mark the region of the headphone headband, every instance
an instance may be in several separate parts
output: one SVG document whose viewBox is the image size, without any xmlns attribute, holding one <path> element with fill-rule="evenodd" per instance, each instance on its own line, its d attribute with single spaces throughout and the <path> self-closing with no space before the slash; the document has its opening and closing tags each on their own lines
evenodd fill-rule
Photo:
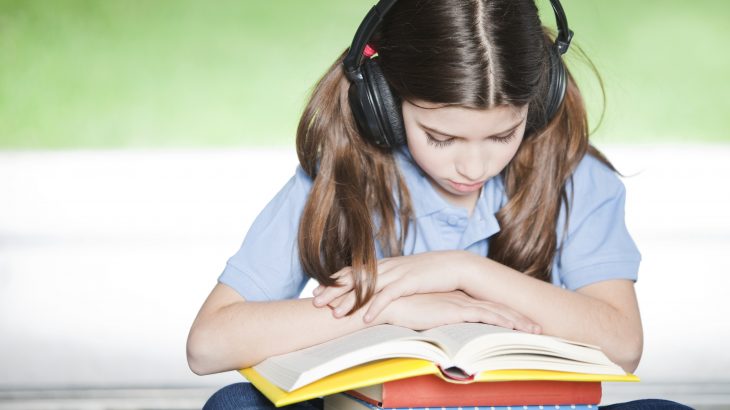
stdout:
<svg viewBox="0 0 730 410">
<path fill-rule="evenodd" d="M 361 77 L 357 70 L 364 60 L 363 52 L 368 42 L 379 27 L 382 22 L 383 18 L 398 0 L 380 0 L 367 14 L 358 28 L 352 42 L 350 49 L 343 62 L 345 69 L 345 73 L 352 82 L 357 76 Z M 567 18 L 559 0 L 550 0 L 551 5 L 555 15 L 558 32 L 555 42 L 556 51 L 561 55 L 567 52 L 574 33 L 569 28 Z"/>
<path fill-rule="evenodd" d="M 566 15 L 559 0 L 550 0 L 556 19 L 556 21 L 558 32 L 555 42 L 557 52 L 561 55 L 567 52 L 574 33 L 569 29 Z"/>
</svg>

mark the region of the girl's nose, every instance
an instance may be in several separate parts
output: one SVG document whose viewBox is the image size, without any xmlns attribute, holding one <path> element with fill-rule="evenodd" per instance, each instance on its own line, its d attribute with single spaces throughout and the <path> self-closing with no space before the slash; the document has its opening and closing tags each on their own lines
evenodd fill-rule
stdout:
<svg viewBox="0 0 730 410">
<path fill-rule="evenodd" d="M 474 149 L 473 147 L 464 147 L 465 149 L 456 161 L 456 171 L 468 181 L 464 182 L 477 182 L 482 181 L 485 177 L 487 166 L 487 159 L 482 156 L 478 149 Z"/>
</svg>

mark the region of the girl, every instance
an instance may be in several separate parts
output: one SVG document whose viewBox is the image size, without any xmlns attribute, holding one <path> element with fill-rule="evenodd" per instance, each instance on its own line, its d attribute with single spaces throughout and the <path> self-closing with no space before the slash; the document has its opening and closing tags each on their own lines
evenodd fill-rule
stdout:
<svg viewBox="0 0 730 410">
<path fill-rule="evenodd" d="M 580 93 L 560 59 L 573 37 L 558 1 L 552 1 L 560 33 L 553 41 L 540 23 L 534 0 L 382 0 L 365 18 L 348 50 L 331 67 L 316 86 L 300 120 L 296 137 L 300 168 L 256 219 L 240 249 L 230 260 L 192 326 L 188 341 L 188 364 L 197 375 L 249 367 L 270 356 L 303 348 L 376 324 L 386 323 L 420 329 L 464 321 L 490 323 L 527 332 L 548 334 L 601 346 L 605 353 L 628 372 L 636 370 L 642 351 L 642 329 L 634 286 L 641 257 L 624 225 L 624 188 L 609 161 L 588 143 L 587 119 Z M 206 403 L 206 408 L 264 408 L 271 405 L 249 385 L 240 383 L 221 390 Z M 313 300 L 296 298 L 310 276 L 320 283 Z M 321 400 L 296 405 L 302 408 L 321 407 Z"/>
</svg>

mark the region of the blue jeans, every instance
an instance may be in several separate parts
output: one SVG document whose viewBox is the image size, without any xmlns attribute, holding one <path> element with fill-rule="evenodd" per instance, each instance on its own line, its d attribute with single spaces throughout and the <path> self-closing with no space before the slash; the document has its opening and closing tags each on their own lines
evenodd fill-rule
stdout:
<svg viewBox="0 0 730 410">
<path fill-rule="evenodd" d="M 249 383 L 242 382 L 227 386 L 218 391 L 210 397 L 204 406 L 202 410 L 261 410 L 278 409 L 269 400 Z M 315 399 L 279 408 L 289 410 L 323 410 L 323 399 Z"/>
<path fill-rule="evenodd" d="M 277 409 L 272 403 L 249 383 L 241 382 L 224 387 L 209 398 L 202 410 L 248 410 Z M 692 410 L 691 408 L 671 401 L 654 399 L 646 399 L 605 406 L 601 406 L 600 409 L 605 410 Z M 299 403 L 279 408 L 290 410 L 323 410 L 323 399 L 315 399 L 308 401 Z"/>
</svg>

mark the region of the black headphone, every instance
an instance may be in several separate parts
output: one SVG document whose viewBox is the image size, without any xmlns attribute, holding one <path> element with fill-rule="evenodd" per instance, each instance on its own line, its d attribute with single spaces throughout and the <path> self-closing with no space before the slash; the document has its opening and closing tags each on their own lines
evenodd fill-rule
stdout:
<svg viewBox="0 0 730 410">
<path fill-rule="evenodd" d="M 343 60 L 344 72 L 351 83 L 348 93 L 349 102 L 355 120 L 360 131 L 365 139 L 380 147 L 393 147 L 405 144 L 406 136 L 399 102 L 388 85 L 376 60 L 364 55 L 367 43 L 381 24 L 384 16 L 398 0 L 380 0 L 368 13 L 358 28 L 348 53 Z M 559 0 L 550 0 L 556 18 L 558 33 L 553 47 L 550 53 L 550 77 L 545 109 L 547 121 L 555 115 L 563 101 L 567 84 L 567 74 L 560 57 L 568 50 L 573 34 L 568 27 L 567 19 Z"/>
</svg>

